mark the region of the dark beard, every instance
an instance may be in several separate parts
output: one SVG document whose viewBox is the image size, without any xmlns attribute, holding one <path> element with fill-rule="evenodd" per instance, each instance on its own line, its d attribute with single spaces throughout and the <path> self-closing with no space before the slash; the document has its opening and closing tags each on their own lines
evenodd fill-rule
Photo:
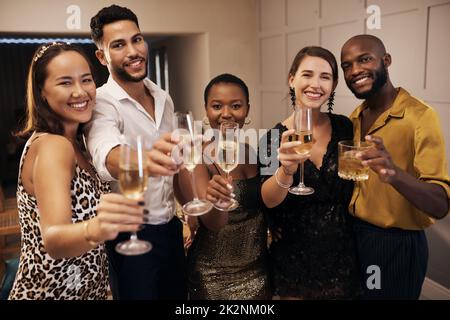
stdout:
<svg viewBox="0 0 450 320">
<path fill-rule="evenodd" d="M 367 99 L 369 98 L 378 92 L 380 88 L 381 88 L 386 84 L 388 76 L 387 77 L 387 72 L 383 61 L 381 61 L 381 64 L 379 68 L 373 72 L 375 80 L 373 84 L 371 89 L 367 92 L 359 93 L 352 87 L 350 83 L 346 81 L 348 87 L 352 92 L 355 96 L 356 98 L 361 99 Z"/>
<path fill-rule="evenodd" d="M 124 68 L 118 67 L 116 67 L 113 69 L 119 78 L 124 81 L 131 82 L 139 82 L 147 77 L 147 68 L 145 68 L 145 74 L 141 76 L 137 77 L 134 77 L 127 73 Z"/>
</svg>

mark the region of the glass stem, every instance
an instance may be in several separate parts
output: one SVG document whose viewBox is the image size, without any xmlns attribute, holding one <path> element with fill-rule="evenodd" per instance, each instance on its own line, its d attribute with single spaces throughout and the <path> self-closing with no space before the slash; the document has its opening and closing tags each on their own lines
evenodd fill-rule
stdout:
<svg viewBox="0 0 450 320">
<path fill-rule="evenodd" d="M 304 162 L 301 162 L 300 167 L 300 181 L 299 186 L 304 186 Z"/>
<path fill-rule="evenodd" d="M 228 184 L 229 182 L 229 171 L 225 171 L 225 178 L 227 182 Z M 226 213 L 228 213 L 228 210 L 223 211 Z"/>
<path fill-rule="evenodd" d="M 137 235 L 137 233 L 135 232 L 131 232 L 130 239 L 131 240 L 133 241 L 138 240 Z"/>
<path fill-rule="evenodd" d="M 195 168 L 191 171 L 190 172 L 191 176 L 191 180 L 193 196 L 193 201 L 197 201 L 198 200 L 198 196 L 195 183 L 195 176 L 194 172 Z"/>
</svg>

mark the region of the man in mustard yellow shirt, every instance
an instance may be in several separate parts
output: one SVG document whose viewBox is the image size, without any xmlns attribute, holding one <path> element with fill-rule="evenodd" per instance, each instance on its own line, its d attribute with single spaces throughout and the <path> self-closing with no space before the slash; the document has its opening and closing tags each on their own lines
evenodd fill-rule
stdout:
<svg viewBox="0 0 450 320">
<path fill-rule="evenodd" d="M 388 68 L 392 61 L 381 40 L 371 35 L 358 35 L 348 40 L 341 49 L 341 65 L 347 85 L 357 98 L 365 100 L 350 116 L 354 126 L 354 139 L 371 141 L 373 148 L 358 155 L 365 165 L 370 167 L 369 180 L 356 183 L 349 209 L 350 213 L 357 217 L 354 228 L 357 247 L 366 299 L 415 299 L 419 298 L 427 267 L 428 249 L 424 229 L 434 223 L 434 219 L 441 219 L 449 213 L 450 180 L 447 171 L 444 142 L 437 113 L 423 102 L 413 97 L 404 88 L 395 88 L 389 78 Z"/>
</svg>

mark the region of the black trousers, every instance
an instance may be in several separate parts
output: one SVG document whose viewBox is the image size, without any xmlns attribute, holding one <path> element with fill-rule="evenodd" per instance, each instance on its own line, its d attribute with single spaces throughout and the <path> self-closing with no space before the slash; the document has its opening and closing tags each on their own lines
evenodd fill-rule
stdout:
<svg viewBox="0 0 450 320">
<path fill-rule="evenodd" d="M 150 225 L 146 224 L 142 230 L 138 232 L 138 239 L 147 240 L 151 242 L 153 246 L 152 250 L 146 254 L 134 256 L 125 256 L 120 254 L 115 251 L 115 245 L 120 242 L 129 239 L 130 233 L 121 233 L 115 240 L 106 242 L 106 247 L 109 260 L 110 284 L 114 299 L 127 300 L 182 300 L 187 299 L 186 274 L 186 264 L 183 243 L 182 228 L 182 224 L 178 218 L 174 217 L 169 223 L 161 225 Z"/>
<path fill-rule="evenodd" d="M 406 230 L 395 228 L 384 229 L 360 220 L 356 219 L 354 226 L 354 230 L 364 292 L 363 299 L 419 299 L 427 268 L 428 256 L 428 248 L 425 233 L 423 230 L 418 231 Z M 376 267 L 378 267 L 380 278 L 380 288 L 374 287 L 376 272 Z"/>
</svg>

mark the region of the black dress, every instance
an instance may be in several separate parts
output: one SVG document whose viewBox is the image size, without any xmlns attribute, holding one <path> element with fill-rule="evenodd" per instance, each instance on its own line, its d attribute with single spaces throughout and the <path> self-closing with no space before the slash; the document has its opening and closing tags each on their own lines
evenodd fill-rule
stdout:
<svg viewBox="0 0 450 320">
<path fill-rule="evenodd" d="M 282 239 L 271 242 L 270 251 L 270 261 L 274 286 L 276 295 L 301 297 L 307 299 L 348 299 L 357 298 L 360 294 L 359 271 L 357 265 L 352 228 L 353 217 L 348 213 L 348 206 L 353 190 L 353 183 L 339 178 L 337 174 L 338 168 L 338 152 L 337 143 L 342 140 L 352 139 L 353 135 L 352 123 L 348 118 L 338 115 L 330 114 L 332 133 L 320 170 L 309 160 L 305 161 L 305 185 L 314 188 L 315 193 L 307 196 L 294 195 L 289 193 L 281 204 L 271 209 L 265 208 L 272 230 L 281 228 Z M 288 129 L 279 122 L 274 128 L 279 130 L 279 135 L 271 137 L 268 133 L 268 143 L 275 144 L 278 148 L 282 133 Z M 298 170 L 294 177 L 294 185 L 298 185 L 299 179 Z M 267 175 L 265 179 L 271 178 Z"/>
</svg>

